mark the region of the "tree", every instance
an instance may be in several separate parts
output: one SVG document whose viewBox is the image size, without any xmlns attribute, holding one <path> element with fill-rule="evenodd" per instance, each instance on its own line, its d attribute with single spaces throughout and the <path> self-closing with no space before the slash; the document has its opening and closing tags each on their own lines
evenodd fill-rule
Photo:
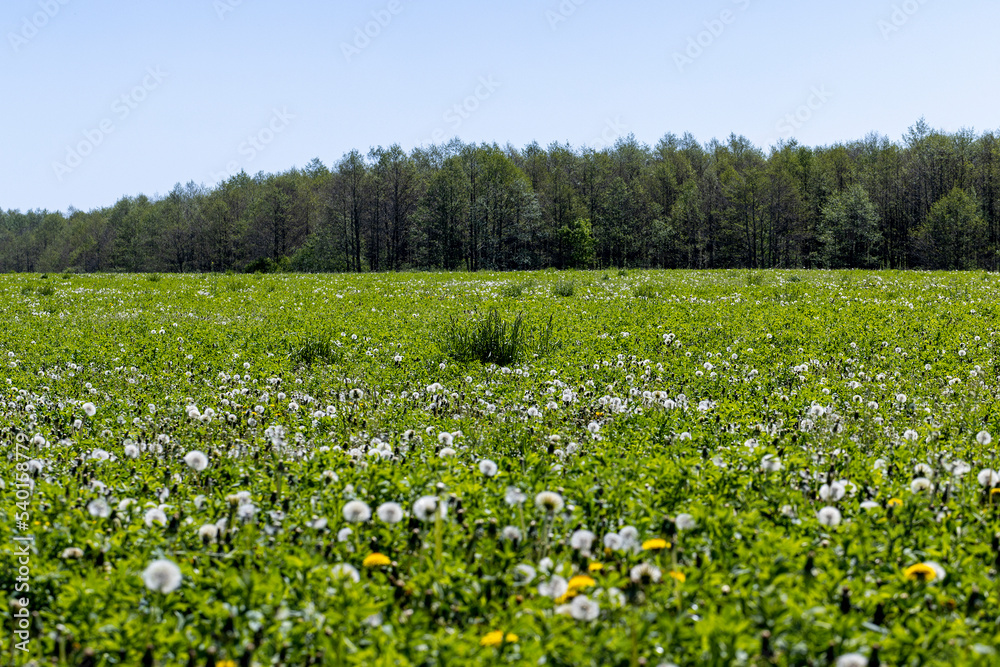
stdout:
<svg viewBox="0 0 1000 667">
<path fill-rule="evenodd" d="M 987 235 L 986 223 L 980 215 L 978 204 L 974 195 L 956 186 L 932 206 L 924 223 L 919 230 L 916 241 L 922 264 L 928 268 L 948 270 L 967 269 L 979 266 L 982 260 L 993 260 L 983 256 Z"/>
<path fill-rule="evenodd" d="M 832 197 L 823 209 L 820 236 L 823 247 L 821 255 L 824 263 L 827 267 L 854 268 L 869 268 L 877 266 L 882 235 L 879 230 L 879 218 L 878 213 L 867 192 L 861 185 L 854 185 Z"/>
<path fill-rule="evenodd" d="M 572 268 L 590 268 L 595 258 L 594 247 L 594 242 L 590 220 L 585 218 L 580 218 L 560 228 L 560 238 L 561 246 L 564 250 L 565 266 Z"/>
</svg>

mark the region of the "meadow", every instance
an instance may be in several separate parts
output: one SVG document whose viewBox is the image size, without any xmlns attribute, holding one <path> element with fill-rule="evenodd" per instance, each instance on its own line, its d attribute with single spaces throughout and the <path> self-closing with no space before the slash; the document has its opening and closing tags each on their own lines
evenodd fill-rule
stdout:
<svg viewBox="0 0 1000 667">
<path fill-rule="evenodd" d="M 997 346 L 1000 275 L 984 273 L 669 271 L 339 275 L 0 275 L 0 541 L 4 545 L 1 665 L 763 665 L 1000 665 L 1000 484 Z"/>
</svg>

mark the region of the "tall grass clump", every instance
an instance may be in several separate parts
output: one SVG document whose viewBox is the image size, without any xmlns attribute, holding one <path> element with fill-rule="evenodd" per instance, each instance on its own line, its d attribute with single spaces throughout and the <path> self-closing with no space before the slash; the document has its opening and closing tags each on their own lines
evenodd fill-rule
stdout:
<svg viewBox="0 0 1000 667">
<path fill-rule="evenodd" d="M 654 286 L 648 283 L 644 283 L 633 288 L 633 293 L 634 297 L 639 298 L 656 299 L 659 295 Z"/>
<path fill-rule="evenodd" d="M 336 364 L 342 360 L 342 352 L 330 336 L 318 334 L 308 334 L 288 344 L 289 349 L 288 356 L 293 363 L 302 365 L 311 366 L 317 363 Z"/>
<path fill-rule="evenodd" d="M 452 316 L 443 333 L 442 347 L 451 358 L 462 363 L 476 361 L 506 366 L 525 359 L 531 354 L 543 354 L 553 347 L 553 321 L 551 315 L 546 327 L 540 331 L 533 341 L 529 328 L 525 324 L 523 313 L 519 313 L 508 323 L 496 310 L 492 309 L 484 318 L 463 322 Z"/>
<path fill-rule="evenodd" d="M 504 285 L 500 292 L 502 297 L 509 298 L 519 298 L 523 296 L 526 291 L 531 289 L 535 284 L 530 280 L 516 283 L 511 282 Z"/>
<path fill-rule="evenodd" d="M 559 280 L 553 287 L 552 292 L 554 296 L 563 297 L 570 297 L 574 295 L 575 291 L 575 281 L 571 280 Z"/>
</svg>

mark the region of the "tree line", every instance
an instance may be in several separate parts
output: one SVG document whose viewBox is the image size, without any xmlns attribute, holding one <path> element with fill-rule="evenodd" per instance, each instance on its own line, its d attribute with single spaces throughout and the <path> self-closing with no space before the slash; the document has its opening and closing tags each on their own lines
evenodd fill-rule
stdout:
<svg viewBox="0 0 1000 667">
<path fill-rule="evenodd" d="M 932 130 L 922 118 L 898 142 L 874 133 L 857 141 L 816 148 L 785 140 L 765 152 L 740 135 L 700 145 L 690 134 L 665 136 L 652 148 L 629 136 L 602 150 L 558 144 L 516 147 L 452 142 L 405 152 L 399 145 L 349 152 L 328 168 L 318 157 L 303 168 L 275 174 L 240 172 L 210 189 L 190 182 L 155 200 L 140 194 L 88 212 L 0 211 L 0 271 L 302 271 L 497 270 L 600 267 L 695 268 L 866 268 L 997 269 L 1000 262 L 1000 134 L 963 130 L 953 133 Z"/>
</svg>

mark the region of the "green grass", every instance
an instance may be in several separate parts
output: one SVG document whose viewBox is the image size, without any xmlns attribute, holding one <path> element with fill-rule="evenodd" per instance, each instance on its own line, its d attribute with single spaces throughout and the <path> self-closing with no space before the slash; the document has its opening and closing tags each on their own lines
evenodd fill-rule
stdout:
<svg viewBox="0 0 1000 667">
<path fill-rule="evenodd" d="M 662 271 L 334 275 L 73 275 L 71 285 L 24 275 L 0 275 L 0 445 L 0 538 L 11 556 L 0 570 L 0 588 L 14 598 L 16 537 L 30 536 L 31 650 L 23 655 L 4 642 L 1 664 L 142 665 L 146 654 L 159 665 L 215 664 L 478 665 L 827 665 L 848 653 L 877 654 L 882 665 L 997 665 L 999 495 L 976 479 L 986 469 L 998 470 L 1000 312 L 992 280 L 969 274 L 800 271 Z M 175 563 L 183 576 L 176 591 L 153 592 L 142 573 L 159 558 Z M 906 578 L 907 568 L 930 561 L 947 575 L 926 583 Z M 518 638 L 502 646 L 481 645 L 498 630 Z M 365 503 L 371 519 L 352 522 L 352 501 Z M 573 596 L 598 604 L 594 618 L 584 617 Z M 0 611 L 9 638 L 16 608 L 6 603 Z M 184 458 L 197 449 L 209 465 L 198 472 Z M 561 582 L 590 575 L 560 600 Z M 829 506 L 840 512 L 840 524 L 824 525 Z M 429 508 L 425 495 L 441 498 L 444 514 Z M 390 565 L 363 565 L 376 552 Z M 569 283 L 574 298 L 552 298 Z M 582 529 L 597 537 L 587 550 Z"/>
</svg>

